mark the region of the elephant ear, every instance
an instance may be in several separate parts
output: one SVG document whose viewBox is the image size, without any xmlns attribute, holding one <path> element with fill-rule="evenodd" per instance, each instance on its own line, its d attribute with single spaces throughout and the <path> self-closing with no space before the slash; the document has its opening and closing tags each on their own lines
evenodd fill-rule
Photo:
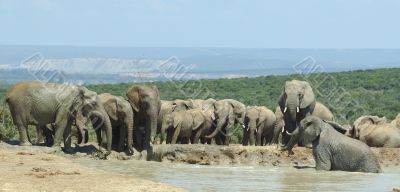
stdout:
<svg viewBox="0 0 400 192">
<path fill-rule="evenodd" d="M 116 120 L 118 119 L 117 115 L 118 109 L 118 105 L 117 101 L 113 98 L 111 99 L 107 99 L 103 104 L 105 110 L 108 115 L 111 119 Z"/>
<path fill-rule="evenodd" d="M 140 107 L 139 100 L 140 100 L 139 96 L 140 90 L 138 86 L 134 86 L 130 88 L 129 88 L 126 95 L 132 107 L 135 112 L 138 112 Z"/>
<path fill-rule="evenodd" d="M 281 94 L 279 99 L 278 104 L 280 108 L 280 109 L 283 113 L 286 103 L 286 98 L 285 89 L 284 89 Z"/>
<path fill-rule="evenodd" d="M 202 126 L 204 119 L 205 121 L 204 116 L 202 116 L 201 112 L 199 113 L 192 113 L 193 121 L 193 123 L 192 130 L 196 130 L 201 127 L 201 124 Z"/>
<path fill-rule="evenodd" d="M 335 122 L 331 121 L 327 121 L 323 120 L 324 122 L 329 124 L 330 125 L 337 131 L 343 134 L 344 134 L 349 131 L 347 130 L 349 129 L 347 129 L 341 125 Z"/>
<path fill-rule="evenodd" d="M 267 115 L 263 114 L 262 108 L 261 107 L 257 107 L 258 111 L 259 119 L 258 120 L 258 124 L 260 124 L 264 122 L 265 122 L 266 118 L 266 116 Z"/>
<path fill-rule="evenodd" d="M 311 87 L 308 82 L 304 82 L 304 84 L 302 90 L 303 93 L 302 98 L 300 104 L 300 108 L 302 108 L 303 109 L 314 105 L 315 107 L 315 96 Z"/>
<path fill-rule="evenodd" d="M 182 124 L 182 120 L 181 119 L 176 117 L 175 115 L 173 118 L 173 128 L 175 129 Z"/>
</svg>

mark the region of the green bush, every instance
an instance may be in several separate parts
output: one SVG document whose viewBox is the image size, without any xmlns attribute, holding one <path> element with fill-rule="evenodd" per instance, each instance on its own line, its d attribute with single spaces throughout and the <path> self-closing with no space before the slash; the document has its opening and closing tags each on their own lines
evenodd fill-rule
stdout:
<svg viewBox="0 0 400 192">
<path fill-rule="evenodd" d="M 400 68 L 391 68 L 389 69 L 361 70 L 346 72 L 322 73 L 307 75 L 301 75 L 265 76 L 250 78 L 224 79 L 191 80 L 189 81 L 173 81 L 146 83 L 155 85 L 159 88 L 161 99 L 166 100 L 197 98 L 203 99 L 210 97 L 217 99 L 233 98 L 240 101 L 247 105 L 259 105 L 266 106 L 272 110 L 276 108 L 278 100 L 285 82 L 292 79 L 307 80 L 312 86 L 317 97 L 317 99 L 331 109 L 338 123 L 349 124 L 360 116 L 365 114 L 385 116 L 389 119 L 393 119 L 400 111 Z M 87 85 L 88 88 L 99 93 L 108 92 L 115 95 L 124 96 L 128 88 L 134 84 L 122 83 L 124 84 L 109 84 Z M 11 138 L 15 136 L 16 132 L 14 126 L 7 124 L 0 127 L 1 138 Z M 241 141 L 242 129 L 237 127 L 232 130 L 233 135 L 232 140 L 236 142 Z M 0 90 L 0 97 L 5 95 L 6 89 Z M 12 121 L 6 120 L 9 124 Z"/>
</svg>

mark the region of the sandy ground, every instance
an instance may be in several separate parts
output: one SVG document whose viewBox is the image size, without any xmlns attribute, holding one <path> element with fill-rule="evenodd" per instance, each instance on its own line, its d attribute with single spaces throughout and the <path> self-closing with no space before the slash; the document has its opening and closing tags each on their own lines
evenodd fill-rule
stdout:
<svg viewBox="0 0 400 192">
<path fill-rule="evenodd" d="M 39 147 L 28 147 L 8 146 L 0 143 L 0 170 L 1 174 L 0 185 L 0 191 L 62 191 L 66 192 L 79 191 L 184 191 L 176 187 L 129 176 L 107 173 L 103 171 L 91 169 L 72 163 L 70 160 L 58 155 L 50 154 L 41 149 L 36 149 Z"/>
<path fill-rule="evenodd" d="M 93 144 L 87 144 L 78 148 L 75 154 L 65 154 L 59 151 L 55 152 L 52 148 L 36 146 L 24 147 L 4 143 L 0 143 L 0 170 L 1 174 L 0 185 L 0 191 L 181 191 L 183 190 L 169 185 L 146 180 L 134 177 L 110 173 L 99 170 L 91 169 L 82 166 L 74 163 L 70 159 L 84 157 L 97 158 L 96 153 L 96 149 Z M 205 145 L 163 145 L 154 145 L 152 160 L 165 163 L 183 163 L 205 165 L 241 165 L 285 167 L 290 166 L 314 166 L 315 163 L 312 154 L 312 150 L 304 147 L 294 147 L 294 155 L 288 156 L 287 152 L 280 151 L 278 145 L 268 146 L 251 146 L 233 145 L 227 146 Z M 400 167 L 400 148 L 373 148 L 374 153 L 378 156 L 382 167 Z M 106 159 L 131 160 L 139 159 L 135 156 L 128 156 L 124 153 L 112 152 Z"/>
</svg>

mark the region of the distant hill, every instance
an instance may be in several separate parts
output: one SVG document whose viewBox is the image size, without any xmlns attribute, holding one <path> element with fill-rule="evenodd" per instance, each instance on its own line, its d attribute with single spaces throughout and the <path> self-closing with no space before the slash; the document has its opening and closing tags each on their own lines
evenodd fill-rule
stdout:
<svg viewBox="0 0 400 192">
<path fill-rule="evenodd" d="M 323 66 L 324 72 L 345 71 L 361 69 L 400 67 L 400 49 L 269 49 L 216 48 L 173 48 L 107 47 L 80 47 L 58 46 L 20 46 L 0 45 L 0 80 L 9 82 L 13 82 L 25 79 L 37 79 L 37 74 L 47 71 L 53 71 L 61 73 L 70 81 L 90 83 L 109 83 L 166 80 L 171 79 L 200 79 L 247 77 L 265 75 L 280 75 L 297 73 L 292 67 L 302 61 L 309 63 L 315 61 L 316 65 Z"/>
</svg>

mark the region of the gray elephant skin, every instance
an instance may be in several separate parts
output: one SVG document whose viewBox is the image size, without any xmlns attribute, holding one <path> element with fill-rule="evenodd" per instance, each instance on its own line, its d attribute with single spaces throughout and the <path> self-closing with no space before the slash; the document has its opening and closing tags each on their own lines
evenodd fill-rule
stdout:
<svg viewBox="0 0 400 192">
<path fill-rule="evenodd" d="M 388 123 L 386 117 L 370 116 L 362 116 L 356 120 L 353 124 L 352 128 L 348 132 L 348 136 L 359 140 L 367 144 L 368 146 L 373 147 L 400 148 L 400 130 L 395 123 Z"/>
<path fill-rule="evenodd" d="M 134 153 L 133 144 L 133 137 L 134 119 L 133 110 L 129 102 L 124 98 L 119 96 L 115 96 L 108 93 L 104 93 L 99 95 L 100 100 L 103 105 L 105 110 L 109 116 L 113 129 L 112 128 L 113 140 L 113 145 L 117 145 L 117 150 L 121 152 L 124 150 L 125 144 L 129 151 L 129 152 Z"/>
<path fill-rule="evenodd" d="M 284 126 L 285 124 L 284 120 L 284 116 L 279 106 L 278 106 L 275 111 L 276 121 L 274 129 L 274 134 L 273 143 L 277 144 L 279 143 L 278 139 L 280 134 L 283 132 L 285 132 Z M 333 113 L 327 107 L 321 103 L 317 101 L 316 101 L 314 109 L 312 113 L 310 114 L 320 118 L 323 120 L 329 121 L 333 121 L 334 119 Z"/>
<path fill-rule="evenodd" d="M 126 96 L 133 109 L 135 118 L 134 125 L 134 144 L 138 150 L 142 152 L 142 156 L 143 156 L 149 159 L 152 152 L 149 150 L 152 150 L 151 146 L 151 142 L 155 136 L 157 128 L 158 118 L 159 112 L 161 107 L 161 103 L 158 90 L 156 86 L 134 85 L 127 90 Z"/>
<path fill-rule="evenodd" d="M 382 171 L 377 158 L 369 147 L 365 143 L 348 137 L 340 133 L 336 129 L 341 129 L 340 132 L 347 131 L 343 128 L 338 127 L 338 124 L 333 124 L 333 126 L 328 122 L 324 121 L 318 117 L 312 116 L 308 116 L 300 122 L 299 127 L 289 135 L 298 135 L 298 137 L 306 142 L 312 142 L 313 155 L 316 163 L 316 170 L 337 170 L 357 172 L 367 172 L 378 173 Z"/>
<path fill-rule="evenodd" d="M 77 111 L 81 111 L 84 116 L 95 115 L 101 119 L 101 127 L 106 134 L 107 140 L 107 150 L 111 150 L 112 134 L 112 130 L 110 121 L 96 93 L 85 88 L 63 84 L 46 83 L 38 81 L 24 81 L 12 87 L 7 94 L 6 101 L 8 104 L 12 115 L 13 121 L 18 130 L 20 138 L 20 145 L 32 145 L 28 140 L 27 131 L 28 125 L 43 126 L 54 123 L 54 142 L 53 146 L 60 146 L 62 139 L 64 142 L 64 147 L 67 152 L 71 152 L 71 126 L 75 118 L 74 115 Z"/>
<path fill-rule="evenodd" d="M 305 81 L 293 80 L 291 81 L 286 81 L 284 88 L 281 95 L 278 103 L 280 108 L 284 115 L 285 131 L 282 135 L 282 144 L 287 145 L 289 142 L 290 137 L 286 133 L 286 131 L 291 132 L 296 128 L 300 121 L 309 115 L 311 115 L 314 110 L 316 99 L 315 101 L 315 96 L 313 91 L 309 83 Z M 292 142 L 297 142 L 295 138 Z"/>
<path fill-rule="evenodd" d="M 219 145 L 223 144 L 224 145 L 229 145 L 230 137 L 230 130 L 234 124 L 238 124 L 244 127 L 244 119 L 246 110 L 246 106 L 242 103 L 233 99 L 222 99 L 224 100 L 219 100 L 214 103 L 215 113 L 216 128 L 211 134 L 206 136 L 206 138 L 215 138 L 216 144 Z"/>
<path fill-rule="evenodd" d="M 274 131 L 274 127 L 276 120 L 275 114 L 269 109 L 263 106 L 250 106 L 252 107 L 247 107 L 244 121 L 243 136 L 242 145 L 253 145 L 262 146 L 266 144 L 270 144 L 272 141 Z"/>
</svg>

